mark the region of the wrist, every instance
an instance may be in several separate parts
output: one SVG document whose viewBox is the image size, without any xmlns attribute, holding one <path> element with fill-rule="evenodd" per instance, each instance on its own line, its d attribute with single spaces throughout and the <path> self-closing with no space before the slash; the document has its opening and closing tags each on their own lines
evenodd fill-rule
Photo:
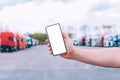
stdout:
<svg viewBox="0 0 120 80">
<path fill-rule="evenodd" d="M 73 49 L 71 53 L 71 59 L 76 60 L 76 57 L 78 53 L 78 49 L 75 47 L 73 47 Z"/>
</svg>

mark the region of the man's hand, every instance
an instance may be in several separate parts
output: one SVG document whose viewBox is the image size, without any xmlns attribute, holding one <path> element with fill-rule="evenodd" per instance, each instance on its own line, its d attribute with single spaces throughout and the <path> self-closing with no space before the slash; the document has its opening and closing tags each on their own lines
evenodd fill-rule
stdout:
<svg viewBox="0 0 120 80">
<path fill-rule="evenodd" d="M 70 39 L 67 34 L 63 33 L 62 33 L 65 43 L 67 49 L 67 53 L 65 54 L 61 54 L 60 56 L 68 59 L 72 59 L 72 56 L 74 53 L 75 48 L 74 47 Z M 48 49 L 50 54 L 53 54 L 52 49 L 50 45 L 50 43 L 48 39 L 46 41 L 47 46 L 48 44 Z"/>
</svg>

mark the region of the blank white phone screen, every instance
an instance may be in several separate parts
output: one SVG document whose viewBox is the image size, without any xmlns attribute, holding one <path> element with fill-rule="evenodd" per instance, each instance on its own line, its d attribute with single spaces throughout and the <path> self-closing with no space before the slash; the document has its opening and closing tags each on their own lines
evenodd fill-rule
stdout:
<svg viewBox="0 0 120 80">
<path fill-rule="evenodd" d="M 53 54 L 54 55 L 63 54 L 61 53 L 66 53 L 66 49 L 63 38 L 61 32 L 60 25 L 58 24 L 57 24 L 47 27 L 47 31 L 50 42 L 52 48 Z"/>
</svg>

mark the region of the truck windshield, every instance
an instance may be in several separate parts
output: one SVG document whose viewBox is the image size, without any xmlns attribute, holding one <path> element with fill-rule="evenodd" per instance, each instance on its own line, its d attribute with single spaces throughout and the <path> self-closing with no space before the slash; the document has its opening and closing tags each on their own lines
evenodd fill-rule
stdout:
<svg viewBox="0 0 120 80">
<path fill-rule="evenodd" d="M 8 40 L 13 41 L 13 37 L 8 37 Z"/>
<path fill-rule="evenodd" d="M 20 42 L 20 39 L 17 39 L 17 42 Z"/>
</svg>

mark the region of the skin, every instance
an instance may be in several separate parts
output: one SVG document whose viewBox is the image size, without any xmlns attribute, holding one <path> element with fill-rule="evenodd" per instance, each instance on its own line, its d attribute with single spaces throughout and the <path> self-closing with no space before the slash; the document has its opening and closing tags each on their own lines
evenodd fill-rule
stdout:
<svg viewBox="0 0 120 80">
<path fill-rule="evenodd" d="M 72 42 L 68 36 L 67 34 L 63 33 L 62 32 L 64 40 L 66 45 L 67 51 L 67 53 L 65 54 L 59 55 L 62 57 L 68 59 L 75 60 L 86 63 L 98 66 L 106 67 L 111 68 L 120 68 L 120 49 L 118 48 L 109 48 L 105 49 L 93 50 L 79 49 L 73 46 Z M 46 43 L 48 46 L 49 53 L 51 54 L 53 53 L 48 39 L 47 38 Z"/>
</svg>

